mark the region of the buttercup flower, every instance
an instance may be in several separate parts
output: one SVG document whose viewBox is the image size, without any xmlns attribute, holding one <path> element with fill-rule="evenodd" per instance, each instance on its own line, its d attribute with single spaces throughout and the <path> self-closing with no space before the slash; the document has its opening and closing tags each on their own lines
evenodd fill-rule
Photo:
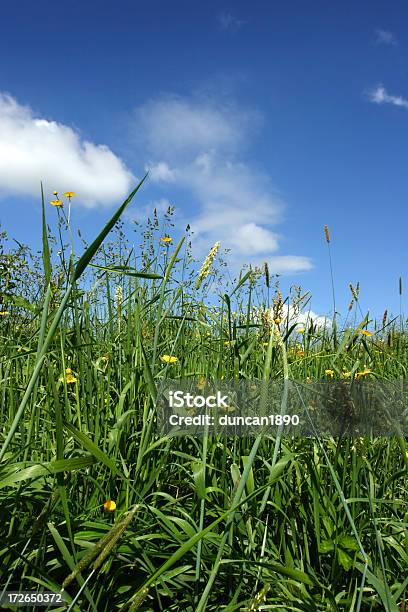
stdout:
<svg viewBox="0 0 408 612">
<path fill-rule="evenodd" d="M 197 384 L 197 388 L 202 391 L 203 390 L 204 390 L 206 385 L 206 381 L 205 377 L 200 377 L 200 378 Z"/>
<path fill-rule="evenodd" d="M 68 191 L 64 193 L 64 196 L 68 198 L 68 199 L 72 199 L 71 198 L 76 196 L 75 192 L 69 191 Z"/>
<path fill-rule="evenodd" d="M 159 358 L 165 363 L 172 364 L 177 362 L 178 360 L 179 359 L 175 356 L 167 355 L 163 355 Z"/>
<path fill-rule="evenodd" d="M 52 205 L 55 207 L 63 207 L 63 201 L 62 201 L 58 199 L 56 200 L 51 200 L 50 203 Z"/>
<path fill-rule="evenodd" d="M 373 336 L 373 333 L 367 330 L 363 329 L 359 329 L 358 332 L 359 333 L 367 337 L 369 337 Z"/>
<path fill-rule="evenodd" d="M 77 382 L 77 381 L 76 377 L 72 375 L 72 371 L 71 368 L 66 368 L 66 383 L 69 384 Z"/>
<path fill-rule="evenodd" d="M 163 243 L 167 243 L 167 244 L 172 242 L 172 238 L 169 236 L 165 236 L 161 238 L 161 240 Z"/>
<path fill-rule="evenodd" d="M 360 379 L 365 376 L 369 375 L 372 371 L 371 369 L 365 367 L 363 371 L 359 372 L 357 372 L 356 377 L 358 379 Z"/>
<path fill-rule="evenodd" d="M 333 378 L 334 374 L 334 371 L 331 369 L 327 369 L 326 368 L 325 373 L 328 377 Z"/>
<path fill-rule="evenodd" d="M 109 512 L 114 512 L 117 506 L 115 501 L 113 500 L 106 500 L 103 505 L 105 510 Z"/>
</svg>

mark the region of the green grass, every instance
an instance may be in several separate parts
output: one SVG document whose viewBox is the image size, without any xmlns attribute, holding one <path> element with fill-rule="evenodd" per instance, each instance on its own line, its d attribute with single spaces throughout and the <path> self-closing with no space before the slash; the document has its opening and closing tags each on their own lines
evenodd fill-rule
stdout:
<svg viewBox="0 0 408 612">
<path fill-rule="evenodd" d="M 184 378 L 281 380 L 327 378 L 326 369 L 339 379 L 346 370 L 352 379 L 367 368 L 370 379 L 405 379 L 408 363 L 408 339 L 402 317 L 377 324 L 360 313 L 358 299 L 343 326 L 316 328 L 309 322 L 302 333 L 279 316 L 284 300 L 267 274 L 251 270 L 225 285 L 219 299 L 207 298 L 217 293 L 219 269 L 214 263 L 199 288 L 187 237 L 176 245 L 161 242 L 159 237 L 172 232 L 170 213 L 161 227 L 156 217 L 147 224 L 140 249 L 129 248 L 117 222 L 136 190 L 79 259 L 64 244 L 66 221 L 58 209 L 61 246 L 48 236 L 44 212 L 43 235 L 43 276 L 22 268 L 27 254 L 10 250 L 2 276 L 2 313 L 0 317 L 0 585 L 8 590 L 59 590 L 64 587 L 73 610 L 305 610 L 403 610 L 408 596 L 408 456 L 404 438 L 342 438 L 170 438 L 156 433 L 155 404 L 158 382 L 164 378 Z M 290 300 L 305 307 L 308 298 L 295 288 Z M 117 503 L 115 513 L 105 512 L 103 505 L 109 498 Z M 120 240 L 106 243 L 106 237 L 115 226 Z M 274 316 L 259 316 L 259 309 L 273 308 Z M 162 355 L 177 356 L 175 364 L 162 362 Z M 62 251 L 57 265 L 54 252 L 59 245 Z M 361 335 L 360 329 L 371 329 L 373 336 Z"/>
</svg>

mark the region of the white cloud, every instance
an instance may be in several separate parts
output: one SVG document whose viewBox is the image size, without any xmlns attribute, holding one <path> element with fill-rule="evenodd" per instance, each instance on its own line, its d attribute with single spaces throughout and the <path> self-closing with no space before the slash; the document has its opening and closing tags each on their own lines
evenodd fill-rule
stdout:
<svg viewBox="0 0 408 612">
<path fill-rule="evenodd" d="M 145 165 L 145 170 L 149 172 L 151 180 L 159 182 L 161 181 L 166 182 L 173 182 L 175 179 L 175 173 L 169 167 L 167 163 L 163 162 L 155 163 Z"/>
<path fill-rule="evenodd" d="M 59 191 L 74 190 L 78 195 L 75 203 L 91 207 L 97 204 L 108 205 L 124 197 L 128 194 L 135 179 L 122 161 L 106 146 L 82 140 L 78 132 L 69 126 L 39 117 L 28 107 L 20 105 L 12 96 L 0 92 L 0 195 L 30 195 L 38 197 L 41 179 L 47 191 L 51 192 L 55 189 Z"/>
<path fill-rule="evenodd" d="M 231 236 L 230 243 L 233 249 L 237 249 L 244 255 L 254 255 L 266 252 L 272 252 L 278 250 L 278 243 L 276 235 L 264 228 L 257 225 L 253 222 L 251 222 L 239 226 L 235 235 Z"/>
<path fill-rule="evenodd" d="M 219 26 L 221 30 L 227 30 L 235 32 L 239 30 L 243 26 L 245 22 L 236 18 L 229 12 L 222 12 L 217 15 L 217 21 Z"/>
<path fill-rule="evenodd" d="M 142 143 L 148 151 L 172 160 L 179 159 L 188 160 L 204 151 L 221 148 L 233 152 L 242 144 L 248 131 L 253 128 L 257 121 L 256 113 L 249 114 L 238 110 L 232 106 L 222 106 L 201 102 L 195 102 L 175 96 L 168 96 L 151 101 L 136 110 L 137 132 L 137 137 L 142 139 Z"/>
<path fill-rule="evenodd" d="M 312 269 L 313 267 L 311 260 L 308 258 L 303 256 L 289 255 L 285 255 L 281 256 L 275 256 L 268 258 L 268 263 L 270 270 L 271 274 L 283 274 L 292 273 L 298 271 L 306 271 Z"/>
<path fill-rule="evenodd" d="M 319 315 L 310 309 L 302 311 L 298 304 L 295 308 L 292 304 L 284 303 L 281 312 L 281 319 L 284 324 L 290 326 L 295 324 L 300 328 L 307 328 L 311 323 L 319 329 L 332 327 L 331 320 L 324 316 Z M 262 315 L 265 311 L 258 307 L 254 307 L 254 312 L 255 320 L 261 322 L 263 318 Z M 267 312 L 268 318 L 272 319 L 275 314 L 273 306 Z"/>
<path fill-rule="evenodd" d="M 396 46 L 398 43 L 397 39 L 391 31 L 382 29 L 377 29 L 376 31 L 375 29 L 376 44 L 383 44 L 387 45 Z"/>
<path fill-rule="evenodd" d="M 368 94 L 370 102 L 381 104 L 389 104 L 400 107 L 407 108 L 408 110 L 408 99 L 401 96 L 390 95 L 382 85 L 378 86 Z"/>
<path fill-rule="evenodd" d="M 294 272 L 312 269 L 311 261 L 305 256 L 274 255 L 279 249 L 279 236 L 270 229 L 282 219 L 283 203 L 267 176 L 248 163 L 239 160 L 239 154 L 245 150 L 250 136 L 260 125 L 260 118 L 257 112 L 244 112 L 229 104 L 216 104 L 211 101 L 166 97 L 159 100 L 151 101 L 136 112 L 136 133 L 146 148 L 150 159 L 150 181 L 158 183 L 167 182 L 167 188 L 174 187 L 185 190 L 189 195 L 191 206 L 186 219 L 194 233 L 193 241 L 196 255 L 205 254 L 210 246 L 220 239 L 223 248 L 231 249 L 231 261 L 237 268 L 244 263 L 257 264 L 260 258 L 270 260 L 284 272 Z"/>
<path fill-rule="evenodd" d="M 172 205 L 168 199 L 164 198 L 159 198 L 161 199 L 151 201 L 147 205 L 139 206 L 134 206 L 136 207 L 126 209 L 125 213 L 125 217 L 140 222 L 142 222 L 148 218 L 152 218 L 155 210 L 159 218 L 162 218 L 163 216 L 168 210 Z"/>
<path fill-rule="evenodd" d="M 300 327 L 304 327 L 312 322 L 317 328 L 331 327 L 331 321 L 327 317 L 318 315 L 311 310 L 302 312 L 290 305 L 285 304 L 283 308 L 283 319 L 284 321 L 288 320 L 290 326 L 296 322 Z"/>
</svg>

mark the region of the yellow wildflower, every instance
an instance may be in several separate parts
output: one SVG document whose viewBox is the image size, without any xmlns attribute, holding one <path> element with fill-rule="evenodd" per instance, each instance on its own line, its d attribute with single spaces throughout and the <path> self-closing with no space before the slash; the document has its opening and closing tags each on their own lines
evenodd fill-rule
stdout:
<svg viewBox="0 0 408 612">
<path fill-rule="evenodd" d="M 58 196 L 58 192 L 56 190 L 55 192 L 54 190 L 53 195 Z"/>
<path fill-rule="evenodd" d="M 329 378 L 333 378 L 334 374 L 334 371 L 331 369 L 326 369 L 325 372 L 326 376 L 331 377 Z"/>
<path fill-rule="evenodd" d="M 68 191 L 64 193 L 64 196 L 68 198 L 68 199 L 72 199 L 71 198 L 76 196 L 76 193 L 71 191 Z"/>
<path fill-rule="evenodd" d="M 296 353 L 296 355 L 300 357 L 304 357 L 305 353 L 303 350 L 297 350 Z"/>
<path fill-rule="evenodd" d="M 66 368 L 66 383 L 69 384 L 77 382 L 77 381 L 76 377 L 72 375 L 72 371 L 71 368 Z"/>
<path fill-rule="evenodd" d="M 163 355 L 159 358 L 165 363 L 172 364 L 177 362 L 178 360 L 179 359 L 175 356 L 167 355 Z"/>
<path fill-rule="evenodd" d="M 115 511 L 117 506 L 115 501 L 110 499 L 106 501 L 105 501 L 103 505 L 105 510 L 109 512 L 113 512 Z"/>
<path fill-rule="evenodd" d="M 63 201 L 62 201 L 58 199 L 56 200 L 51 200 L 50 203 L 52 205 L 55 207 L 63 207 Z"/>
<path fill-rule="evenodd" d="M 167 235 L 163 237 L 162 236 L 161 241 L 164 243 L 170 243 L 172 242 L 172 238 L 169 236 Z"/>
<path fill-rule="evenodd" d="M 206 381 L 205 377 L 200 377 L 200 378 L 197 384 L 197 388 L 202 391 L 203 390 L 204 390 L 206 385 Z"/>
<path fill-rule="evenodd" d="M 299 334 L 304 334 L 305 332 L 305 328 L 300 328 L 298 331 Z"/>
<path fill-rule="evenodd" d="M 342 373 L 342 375 L 344 378 L 348 378 L 353 374 L 351 373 L 353 372 L 349 371 L 344 370 Z"/>
<path fill-rule="evenodd" d="M 274 323 L 277 325 L 279 325 L 281 323 L 282 319 L 278 317 L 274 319 Z"/>
<path fill-rule="evenodd" d="M 6 316 L 10 314 L 10 312 L 8 311 L 0 311 L 0 316 Z"/>
<path fill-rule="evenodd" d="M 359 379 L 365 376 L 370 374 L 372 371 L 372 370 L 366 367 L 365 367 L 363 371 L 359 372 L 358 373 L 357 371 L 356 378 Z"/>
<path fill-rule="evenodd" d="M 362 329 L 358 329 L 357 332 L 367 337 L 369 337 L 373 336 L 373 333 L 368 330 Z"/>
</svg>

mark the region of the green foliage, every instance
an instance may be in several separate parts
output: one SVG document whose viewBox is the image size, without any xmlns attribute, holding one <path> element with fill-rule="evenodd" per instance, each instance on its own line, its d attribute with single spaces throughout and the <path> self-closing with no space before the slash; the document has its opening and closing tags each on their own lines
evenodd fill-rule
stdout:
<svg viewBox="0 0 408 612">
<path fill-rule="evenodd" d="M 162 378 L 319 380 L 330 370 L 335 378 L 351 379 L 362 372 L 381 379 L 405 378 L 408 365 L 408 337 L 402 319 L 378 324 L 355 312 L 341 325 L 317 327 L 311 320 L 297 326 L 283 317 L 285 300 L 268 270 L 267 285 L 260 270 L 246 270 L 229 282 L 222 282 L 222 256 L 196 292 L 197 267 L 191 257 L 188 232 L 173 244 L 159 239 L 172 234 L 171 209 L 161 223 L 156 215 L 146 223 L 140 247 L 128 244 L 119 219 L 139 185 L 76 264 L 73 249 L 62 242 L 59 256 L 43 216 L 43 274 L 37 274 L 25 247 L 1 250 L 2 308 L 10 313 L 0 317 L 0 444 L 4 450 L 0 468 L 0 566 L 9 590 L 60 590 L 63 585 L 74 610 L 235 610 L 244 609 L 339 610 L 402 609 L 407 596 L 408 536 L 408 457 L 404 438 L 349 439 L 307 438 L 170 438 L 157 434 L 155 401 Z M 308 296 L 295 286 L 288 297 L 298 310 L 307 305 Z M 103 507 L 108 499 L 117 503 L 113 513 Z M 178 357 L 173 363 L 160 359 L 164 355 Z M 59 210 L 61 228 L 70 231 Z M 362 328 L 372 330 L 372 337 L 360 333 Z"/>
</svg>

